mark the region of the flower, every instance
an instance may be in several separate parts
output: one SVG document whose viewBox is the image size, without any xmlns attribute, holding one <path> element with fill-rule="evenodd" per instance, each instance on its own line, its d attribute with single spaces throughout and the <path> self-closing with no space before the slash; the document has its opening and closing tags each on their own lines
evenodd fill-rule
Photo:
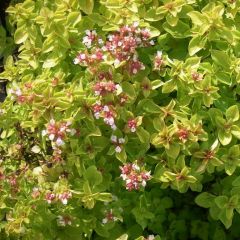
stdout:
<svg viewBox="0 0 240 240">
<path fill-rule="evenodd" d="M 137 125 L 137 121 L 135 119 L 132 119 L 128 120 L 128 121 L 127 125 L 131 132 L 136 132 Z"/>
<path fill-rule="evenodd" d="M 164 63 L 162 57 L 162 51 L 157 51 L 157 53 L 154 59 L 154 69 L 157 70 L 158 70 L 162 67 Z"/>
<path fill-rule="evenodd" d="M 128 163 L 119 168 L 121 169 L 121 173 L 120 177 L 125 181 L 125 185 L 126 189 L 130 191 L 133 190 L 139 190 L 141 186 L 142 187 L 144 188 L 146 186 L 146 182 L 151 179 L 151 172 L 149 171 L 150 172 L 145 171 L 143 167 L 140 167 L 136 162 L 134 163 Z"/>
<path fill-rule="evenodd" d="M 68 202 L 68 201 L 72 196 L 71 192 L 64 192 L 60 194 L 58 194 L 58 198 L 65 206 Z"/>
<path fill-rule="evenodd" d="M 46 192 L 45 198 L 48 203 L 51 204 L 54 199 L 55 201 L 56 195 L 54 193 L 50 192 L 48 192 L 47 194 Z"/>
</svg>

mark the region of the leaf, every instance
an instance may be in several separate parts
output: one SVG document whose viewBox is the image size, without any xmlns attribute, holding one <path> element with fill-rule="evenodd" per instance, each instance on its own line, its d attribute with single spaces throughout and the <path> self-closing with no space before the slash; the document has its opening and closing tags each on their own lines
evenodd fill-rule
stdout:
<svg viewBox="0 0 240 240">
<path fill-rule="evenodd" d="M 144 110 L 149 113 L 159 113 L 161 112 L 161 108 L 151 100 L 150 99 L 146 99 L 146 100 L 141 101 L 141 105 L 142 105 Z"/>
<path fill-rule="evenodd" d="M 218 132 L 218 136 L 219 140 L 223 146 L 227 145 L 231 142 L 232 138 L 232 134 L 229 132 L 227 132 L 223 130 L 219 130 Z"/>
<path fill-rule="evenodd" d="M 237 176 L 233 182 L 232 181 L 232 186 L 236 187 L 240 186 L 240 176 L 238 176 L 238 178 Z"/>
<path fill-rule="evenodd" d="M 203 49 L 206 43 L 207 39 L 201 36 L 195 36 L 190 40 L 188 48 L 189 54 L 191 56 L 195 55 L 198 52 Z"/>
<path fill-rule="evenodd" d="M 149 141 L 150 135 L 143 127 L 139 126 L 136 131 L 137 135 L 138 135 L 139 139 L 142 143 L 148 143 Z"/>
<path fill-rule="evenodd" d="M 169 148 L 170 149 L 165 149 L 166 152 L 168 156 L 174 159 L 176 159 L 178 157 L 180 150 L 180 145 L 178 144 L 171 144 Z"/>
<path fill-rule="evenodd" d="M 79 3 L 81 10 L 87 14 L 91 14 L 93 10 L 94 4 L 94 0 L 80 0 Z"/>
<path fill-rule="evenodd" d="M 202 14 L 201 13 L 196 11 L 191 11 L 193 12 L 190 12 L 187 14 L 191 19 L 194 25 L 196 25 L 200 26 L 206 23 L 207 21 L 206 17 Z"/>
<path fill-rule="evenodd" d="M 111 202 L 112 200 L 112 194 L 110 193 L 100 193 L 100 195 L 99 193 L 95 199 L 103 202 Z"/>
<path fill-rule="evenodd" d="M 81 12 L 70 12 L 67 17 L 67 24 L 71 26 L 71 27 L 75 27 L 81 20 Z"/>
<path fill-rule="evenodd" d="M 227 70 L 229 70 L 231 62 L 229 57 L 224 51 L 216 50 L 212 50 L 211 55 L 214 62 L 218 65 L 222 67 Z"/>
<path fill-rule="evenodd" d="M 128 239 L 128 235 L 126 234 L 121 235 L 119 238 L 115 239 L 117 240 L 127 240 Z"/>
<path fill-rule="evenodd" d="M 214 199 L 214 200 L 218 207 L 221 209 L 225 208 L 228 201 L 228 197 L 226 196 L 219 196 Z"/>
<path fill-rule="evenodd" d="M 170 80 L 166 82 L 165 82 L 162 88 L 162 93 L 170 93 L 175 90 L 177 86 L 176 87 L 176 82 L 174 80 Z"/>
<path fill-rule="evenodd" d="M 95 185 L 99 185 L 102 181 L 102 174 L 97 170 L 96 166 L 90 166 L 86 171 L 84 174 L 84 177 L 89 181 L 90 185 L 94 186 Z"/>
<path fill-rule="evenodd" d="M 212 206 L 214 198 L 214 195 L 211 194 L 207 192 L 204 192 L 200 194 L 196 197 L 195 202 L 200 206 L 206 208 L 210 208 Z"/>
<path fill-rule="evenodd" d="M 234 105 L 230 107 L 226 110 L 226 117 L 228 121 L 230 121 L 234 122 L 238 120 L 239 120 L 239 110 L 237 105 Z"/>
<path fill-rule="evenodd" d="M 17 28 L 16 32 L 15 30 L 14 39 L 16 44 L 20 44 L 24 42 L 25 42 L 28 37 L 27 29 L 26 26 L 22 26 L 22 27 Z"/>
</svg>

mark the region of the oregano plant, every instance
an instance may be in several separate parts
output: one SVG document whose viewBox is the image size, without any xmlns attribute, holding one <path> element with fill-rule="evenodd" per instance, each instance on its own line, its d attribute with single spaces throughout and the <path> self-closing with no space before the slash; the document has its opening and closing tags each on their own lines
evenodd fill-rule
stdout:
<svg viewBox="0 0 240 240">
<path fill-rule="evenodd" d="M 0 56 L 4 64 L 4 70 L 0 74 L 0 81 L 7 83 L 7 98 L 0 105 L 0 239 L 74 240 L 89 239 L 129 240 L 192 239 L 233 240 L 239 238 L 240 208 L 240 150 L 239 87 L 240 51 L 239 1 L 229 0 L 69 0 L 14 0 L 7 9 L 6 27 L 0 26 Z"/>
</svg>

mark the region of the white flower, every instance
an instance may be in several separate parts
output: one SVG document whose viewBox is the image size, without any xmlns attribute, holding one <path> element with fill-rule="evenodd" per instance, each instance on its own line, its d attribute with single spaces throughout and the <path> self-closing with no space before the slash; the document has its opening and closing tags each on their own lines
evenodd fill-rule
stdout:
<svg viewBox="0 0 240 240">
<path fill-rule="evenodd" d="M 98 39 L 98 43 L 101 45 L 104 43 L 102 39 L 100 39 L 102 38 Z"/>
<path fill-rule="evenodd" d="M 60 201 L 65 205 L 67 205 L 68 201 L 66 198 L 64 198 Z"/>
<path fill-rule="evenodd" d="M 150 43 L 152 45 L 154 45 L 155 44 L 153 40 L 151 40 Z"/>
<path fill-rule="evenodd" d="M 56 137 L 55 136 L 54 134 L 50 134 L 49 136 L 49 140 L 54 141 L 52 140 Z"/>
<path fill-rule="evenodd" d="M 80 62 L 78 58 L 75 58 L 73 61 L 73 62 L 75 65 L 80 63 Z"/>
<path fill-rule="evenodd" d="M 98 119 L 100 118 L 100 114 L 101 113 L 97 112 L 95 113 L 94 114 L 95 118 Z"/>
<path fill-rule="evenodd" d="M 162 55 L 162 51 L 157 51 L 157 57 L 160 57 L 161 59 Z"/>
<path fill-rule="evenodd" d="M 154 240 L 155 239 L 154 235 L 149 235 L 148 238 L 148 240 Z"/>
<path fill-rule="evenodd" d="M 109 219 L 105 218 L 103 220 L 102 218 L 102 223 L 105 224 L 109 221 L 107 220 Z"/>
<path fill-rule="evenodd" d="M 125 143 L 125 139 L 123 138 L 119 138 L 118 142 L 121 144 Z"/>
<path fill-rule="evenodd" d="M 47 131 L 46 130 L 42 130 L 42 136 L 46 136 L 47 135 Z"/>
<path fill-rule="evenodd" d="M 132 166 L 134 170 L 139 171 L 140 169 L 140 168 L 137 164 L 133 164 Z"/>
<path fill-rule="evenodd" d="M 117 128 L 115 124 L 114 124 L 110 126 L 112 127 L 111 128 L 114 130 L 118 129 Z"/>
<path fill-rule="evenodd" d="M 119 59 L 115 59 L 114 62 L 114 66 L 116 66 L 120 64 L 120 60 Z"/>
<path fill-rule="evenodd" d="M 91 31 L 90 30 L 86 30 L 85 32 L 87 36 L 88 34 L 88 37 L 91 33 Z"/>
<path fill-rule="evenodd" d="M 55 124 L 55 120 L 53 119 L 51 119 L 50 122 L 51 125 L 54 125 Z"/>
<path fill-rule="evenodd" d="M 108 112 L 109 112 L 109 108 L 106 104 L 103 109 L 103 111 Z"/>
<path fill-rule="evenodd" d="M 15 92 L 15 93 L 17 96 L 21 96 L 22 94 L 21 90 L 19 89 L 18 88 Z"/>
<path fill-rule="evenodd" d="M 115 149 L 116 152 L 119 153 L 122 151 L 121 147 L 119 146 L 118 145 Z"/>
<path fill-rule="evenodd" d="M 146 181 L 144 179 L 142 182 L 142 186 L 145 187 L 146 185 Z"/>
<path fill-rule="evenodd" d="M 76 134 L 77 130 L 76 132 L 76 129 L 70 129 L 70 133 L 72 136 Z"/>
<path fill-rule="evenodd" d="M 137 74 L 138 70 L 134 68 L 133 70 L 133 74 Z"/>
<path fill-rule="evenodd" d="M 57 138 L 56 143 L 59 147 L 60 146 L 64 145 L 64 142 L 61 138 Z"/>
<path fill-rule="evenodd" d="M 132 131 L 130 132 L 135 132 L 136 130 L 135 126 L 134 128 L 133 126 L 130 130 Z"/>
<path fill-rule="evenodd" d="M 117 136 L 113 135 L 111 137 L 111 141 L 116 143 L 117 141 Z"/>
<path fill-rule="evenodd" d="M 127 179 L 127 175 L 125 174 L 121 174 L 120 177 L 125 181 Z"/>
<path fill-rule="evenodd" d="M 139 22 L 135 21 L 133 24 L 133 27 L 138 27 L 139 26 Z"/>
</svg>

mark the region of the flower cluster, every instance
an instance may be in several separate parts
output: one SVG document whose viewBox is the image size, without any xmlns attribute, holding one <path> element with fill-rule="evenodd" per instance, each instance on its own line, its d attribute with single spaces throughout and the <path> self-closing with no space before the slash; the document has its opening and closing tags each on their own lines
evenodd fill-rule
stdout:
<svg viewBox="0 0 240 240">
<path fill-rule="evenodd" d="M 95 65 L 100 62 L 104 60 L 105 58 L 105 57 L 102 50 L 101 49 L 97 49 L 93 52 L 95 53 L 90 53 L 86 52 L 84 53 L 80 53 L 74 60 L 74 64 L 81 64 L 85 66 L 91 65 Z"/>
<path fill-rule="evenodd" d="M 66 191 L 64 192 L 59 194 L 55 194 L 52 192 L 47 192 L 45 196 L 45 200 L 50 204 L 54 201 L 58 199 L 59 200 L 63 203 L 62 204 L 66 205 L 67 204 L 69 199 L 72 197 L 72 193 L 68 191 Z"/>
<path fill-rule="evenodd" d="M 83 37 L 83 44 L 88 48 L 92 47 L 92 45 L 97 39 L 97 34 L 95 30 L 91 31 L 90 30 L 86 30 L 86 32 L 85 30 L 86 36 Z"/>
<path fill-rule="evenodd" d="M 43 137 L 44 136 L 48 135 L 49 140 L 53 141 L 57 146 L 61 146 L 64 144 L 64 140 L 66 137 L 67 133 L 69 133 L 73 136 L 76 132 L 75 128 L 74 130 L 68 127 L 72 124 L 71 123 L 70 121 L 66 122 L 62 122 L 58 123 L 53 119 L 52 118 L 47 126 L 46 130 L 43 130 L 42 133 Z"/>
<path fill-rule="evenodd" d="M 131 132 L 136 132 L 137 125 L 137 121 L 135 119 L 132 119 L 128 120 L 128 121 L 127 125 Z"/>
<path fill-rule="evenodd" d="M 164 63 L 162 57 L 162 52 L 161 51 L 157 51 L 157 53 L 154 59 L 154 68 L 155 70 L 159 70 L 163 65 Z"/>
<path fill-rule="evenodd" d="M 102 223 L 105 224 L 109 222 L 116 221 L 117 221 L 117 219 L 114 215 L 112 209 L 111 210 L 106 212 L 105 216 L 102 220 Z"/>
<path fill-rule="evenodd" d="M 20 104 L 27 103 L 25 102 L 30 102 L 32 101 L 34 96 L 32 95 L 34 94 L 27 95 L 29 94 L 24 94 L 20 88 L 15 89 L 17 90 L 11 89 L 9 91 L 10 96 L 11 94 L 11 100 L 15 100 Z"/>
<path fill-rule="evenodd" d="M 115 146 L 115 151 L 116 153 L 120 153 L 122 150 L 122 146 L 125 142 L 125 139 L 123 138 L 117 138 L 117 136 L 113 135 L 112 134 L 111 139 L 112 142 Z"/>
<path fill-rule="evenodd" d="M 108 93 L 112 93 L 116 91 L 121 92 L 121 90 L 122 90 L 120 85 L 118 84 L 116 84 L 112 81 L 104 82 L 106 81 L 101 81 L 94 84 L 93 89 L 95 93 L 95 95 L 100 96 L 106 95 Z"/>
<path fill-rule="evenodd" d="M 151 35 L 149 29 L 145 28 L 139 28 L 137 21 L 131 25 L 126 25 L 122 27 L 117 31 L 109 35 L 105 44 L 102 39 L 98 37 L 95 30 L 87 30 L 86 35 L 83 39 L 83 44 L 88 48 L 95 46 L 90 53 L 86 52 L 80 52 L 74 60 L 74 64 L 79 64 L 87 66 L 92 66 L 97 64 L 95 63 L 105 60 L 109 55 L 114 61 L 114 65 L 117 66 L 124 61 L 129 61 L 129 64 L 127 64 L 127 70 L 132 74 L 137 74 L 140 70 L 144 70 L 145 66 L 138 59 L 136 50 L 138 47 L 142 47 L 154 45 L 154 41 L 150 39 Z M 95 45 L 92 43 L 96 43 Z"/>
<path fill-rule="evenodd" d="M 108 125 L 114 130 L 116 129 L 115 120 L 116 114 L 112 106 L 108 105 L 103 105 L 99 102 L 97 102 L 97 103 L 93 105 L 93 109 L 94 115 L 96 119 L 103 118 L 104 122 Z"/>
<path fill-rule="evenodd" d="M 150 180 L 151 177 L 150 172 L 150 171 L 148 172 L 141 167 L 136 163 L 128 163 L 121 167 L 120 166 L 121 172 L 121 173 L 120 177 L 124 180 L 126 185 L 126 189 L 130 191 L 133 190 L 139 190 L 141 186 L 142 187 L 145 187 L 146 185 L 146 181 Z"/>
</svg>

